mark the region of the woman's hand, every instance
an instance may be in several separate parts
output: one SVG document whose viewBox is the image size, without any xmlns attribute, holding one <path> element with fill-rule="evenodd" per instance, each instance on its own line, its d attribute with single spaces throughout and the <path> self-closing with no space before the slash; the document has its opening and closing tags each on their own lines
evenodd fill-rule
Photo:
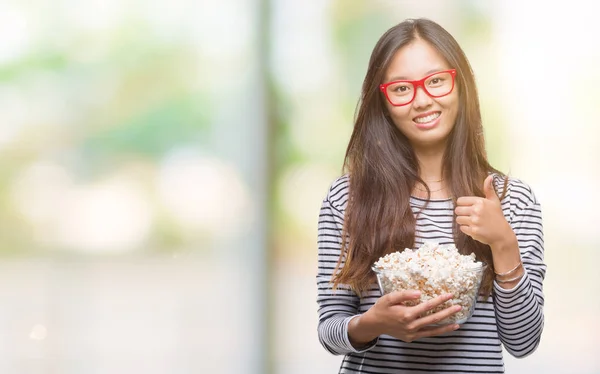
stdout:
<svg viewBox="0 0 600 374">
<path fill-rule="evenodd" d="M 474 196 L 460 197 L 457 200 L 457 205 L 455 209 L 456 221 L 460 226 L 460 230 L 474 239 L 484 244 L 490 245 L 492 249 L 502 247 L 507 243 L 514 242 L 516 239 L 514 232 L 505 218 L 501 207 L 501 203 L 492 185 L 493 176 L 489 175 L 485 180 L 483 186 L 485 197 L 478 197 Z"/>
<path fill-rule="evenodd" d="M 452 298 L 451 294 L 442 295 L 415 306 L 403 306 L 404 301 L 418 300 L 421 294 L 417 291 L 396 291 L 381 297 L 367 312 L 360 316 L 358 322 L 375 337 L 384 333 L 406 342 L 411 342 L 417 339 L 439 335 L 458 329 L 459 325 L 453 324 L 442 326 L 430 326 L 458 312 L 462 308 L 458 306 L 452 306 L 427 316 L 421 317 L 424 313 L 437 307 Z M 353 339 L 352 328 L 349 333 L 352 342 L 365 343 L 373 339 L 371 337 L 364 339 Z M 360 334 L 356 330 L 355 338 Z"/>
<path fill-rule="evenodd" d="M 515 269 L 515 264 L 519 265 L 521 260 L 518 240 L 512 228 L 505 218 L 502 210 L 501 203 L 492 185 L 493 176 L 489 175 L 485 180 L 483 186 L 485 197 L 461 197 L 457 199 L 457 205 L 455 209 L 456 221 L 460 226 L 460 230 L 474 239 L 491 247 L 495 273 L 499 275 L 511 269 Z M 525 270 L 519 269 L 511 276 L 514 281 L 510 282 L 501 282 L 500 287 L 507 289 L 514 287 L 519 281 Z"/>
</svg>

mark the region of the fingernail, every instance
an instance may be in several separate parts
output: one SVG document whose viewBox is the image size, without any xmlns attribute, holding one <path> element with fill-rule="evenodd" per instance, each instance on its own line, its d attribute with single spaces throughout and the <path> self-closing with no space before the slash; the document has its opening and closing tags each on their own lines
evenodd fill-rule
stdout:
<svg viewBox="0 0 600 374">
<path fill-rule="evenodd" d="M 459 329 L 460 326 L 457 324 L 453 326 L 453 330 L 455 330 Z"/>
<path fill-rule="evenodd" d="M 457 311 L 459 311 L 463 308 L 459 305 L 458 305 L 453 308 Z"/>
</svg>

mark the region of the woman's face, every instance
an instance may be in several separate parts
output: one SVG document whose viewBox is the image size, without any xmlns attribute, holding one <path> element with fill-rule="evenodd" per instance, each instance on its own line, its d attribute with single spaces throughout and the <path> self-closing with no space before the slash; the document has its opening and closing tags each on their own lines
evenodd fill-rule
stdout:
<svg viewBox="0 0 600 374">
<path fill-rule="evenodd" d="M 419 86 L 416 90 L 414 100 L 409 104 L 402 106 L 394 106 L 386 99 L 386 106 L 392 120 L 399 130 L 405 135 L 416 150 L 434 150 L 438 148 L 444 149 L 449 135 L 456 121 L 459 101 L 458 89 L 455 85 L 453 90 L 448 95 L 435 98 L 430 96 Z M 397 51 L 386 71 L 384 83 L 400 80 L 419 80 L 434 73 L 451 69 L 441 54 L 428 43 L 418 38 L 413 42 L 403 47 Z"/>
</svg>

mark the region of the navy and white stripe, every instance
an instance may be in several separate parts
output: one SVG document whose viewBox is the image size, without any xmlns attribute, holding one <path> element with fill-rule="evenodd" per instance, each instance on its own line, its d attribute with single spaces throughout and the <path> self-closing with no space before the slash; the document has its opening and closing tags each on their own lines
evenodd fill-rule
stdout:
<svg viewBox="0 0 600 374">
<path fill-rule="evenodd" d="M 343 176 L 333 183 L 321 207 L 318 230 L 318 268 L 317 277 L 318 295 L 317 299 L 319 316 L 318 333 L 320 342 L 330 353 L 344 356 L 339 373 L 404 373 L 419 372 L 442 373 L 503 373 L 502 344 L 514 357 L 524 357 L 533 352 L 539 344 L 544 322 L 543 307 L 544 301 L 542 285 L 546 270 L 543 260 L 543 237 L 541 209 L 530 187 L 518 179 L 509 178 L 507 194 L 502 202 L 504 215 L 516 234 L 525 270 L 525 276 L 513 289 L 505 290 L 495 283 L 493 294 L 487 300 L 479 299 L 473 316 L 456 331 L 441 336 L 419 339 L 409 344 L 384 334 L 362 350 L 356 350 L 350 343 L 348 336 L 348 323 L 355 315 L 366 312 L 382 294 L 375 284 L 360 298 L 347 286 L 341 284 L 336 291 L 332 290 L 331 278 L 339 257 L 344 214 L 348 197 L 349 176 Z M 453 243 L 452 224 L 454 217 L 452 200 L 432 200 L 424 210 L 425 199 L 411 198 L 411 207 L 417 215 L 415 249 L 426 240 L 432 240 L 444 244 Z M 503 180 L 497 176 L 494 181 L 497 190 L 501 189 Z"/>
</svg>

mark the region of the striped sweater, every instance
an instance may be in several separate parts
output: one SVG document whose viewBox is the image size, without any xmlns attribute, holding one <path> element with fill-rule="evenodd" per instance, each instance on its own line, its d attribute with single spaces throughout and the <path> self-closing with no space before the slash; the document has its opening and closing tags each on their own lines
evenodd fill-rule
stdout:
<svg viewBox="0 0 600 374">
<path fill-rule="evenodd" d="M 543 306 L 544 300 L 542 285 L 546 269 L 543 259 L 543 237 L 541 208 L 530 187 L 518 179 L 510 178 L 507 193 L 502 202 L 502 209 L 507 220 L 516 234 L 526 274 L 513 289 L 505 290 L 495 282 L 492 295 L 486 300 L 479 298 L 473 316 L 457 330 L 443 335 L 420 339 L 407 343 L 387 335 L 382 335 L 368 346 L 357 350 L 350 344 L 348 336 L 348 323 L 355 315 L 366 312 L 382 294 L 375 284 L 359 298 L 349 287 L 342 285 L 333 292 L 331 279 L 340 254 L 342 225 L 348 197 L 349 176 L 343 176 L 333 182 L 320 210 L 318 230 L 318 269 L 317 273 L 318 333 L 320 342 L 326 350 L 335 355 L 344 355 L 339 373 L 504 373 L 502 346 L 515 357 L 524 357 L 532 353 L 539 344 L 544 322 Z M 414 214 L 420 211 L 416 224 L 415 248 L 420 247 L 424 241 L 433 241 L 443 244 L 453 244 L 452 225 L 454 219 L 453 204 L 451 200 L 431 200 L 424 209 L 426 200 L 412 197 L 410 203 Z M 503 181 L 497 176 L 494 181 L 497 191 L 501 188 Z"/>
</svg>

